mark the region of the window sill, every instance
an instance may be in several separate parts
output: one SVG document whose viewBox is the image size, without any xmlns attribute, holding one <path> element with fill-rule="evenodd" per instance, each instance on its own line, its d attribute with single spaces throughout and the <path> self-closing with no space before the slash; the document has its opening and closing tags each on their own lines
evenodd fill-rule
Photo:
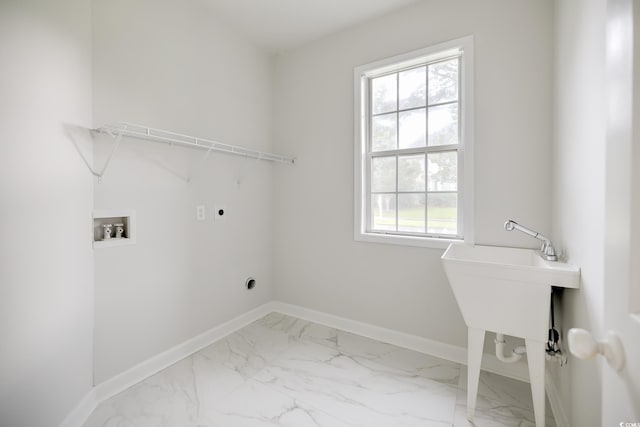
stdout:
<svg viewBox="0 0 640 427">
<path fill-rule="evenodd" d="M 368 233 L 358 232 L 355 236 L 356 241 L 364 242 L 390 244 L 405 246 L 422 247 L 426 248 L 445 249 L 453 242 L 460 242 L 463 240 L 457 239 L 447 239 L 437 238 L 419 237 L 381 234 L 375 233 Z"/>
</svg>

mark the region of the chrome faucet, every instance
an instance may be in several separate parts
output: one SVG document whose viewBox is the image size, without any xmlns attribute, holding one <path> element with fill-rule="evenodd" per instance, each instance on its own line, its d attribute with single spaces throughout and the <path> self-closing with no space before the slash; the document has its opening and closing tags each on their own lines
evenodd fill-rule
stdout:
<svg viewBox="0 0 640 427">
<path fill-rule="evenodd" d="M 557 256 L 556 251 L 551 242 L 550 239 L 543 235 L 526 227 L 523 226 L 512 220 L 507 220 L 504 224 L 504 228 L 508 231 L 517 230 L 522 232 L 542 241 L 543 243 L 541 250 L 540 256 L 544 259 L 550 261 L 557 261 Z"/>
</svg>

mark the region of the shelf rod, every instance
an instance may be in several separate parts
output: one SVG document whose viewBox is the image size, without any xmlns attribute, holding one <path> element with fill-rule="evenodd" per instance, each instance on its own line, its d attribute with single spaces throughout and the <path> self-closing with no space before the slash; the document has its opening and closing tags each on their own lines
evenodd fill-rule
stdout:
<svg viewBox="0 0 640 427">
<path fill-rule="evenodd" d="M 111 123 L 96 129 L 94 131 L 112 135 L 116 134 L 120 136 L 125 136 L 186 146 L 231 154 L 263 160 L 291 164 L 295 162 L 294 158 L 272 153 L 263 152 L 238 146 L 231 145 L 169 131 L 123 122 Z"/>
</svg>

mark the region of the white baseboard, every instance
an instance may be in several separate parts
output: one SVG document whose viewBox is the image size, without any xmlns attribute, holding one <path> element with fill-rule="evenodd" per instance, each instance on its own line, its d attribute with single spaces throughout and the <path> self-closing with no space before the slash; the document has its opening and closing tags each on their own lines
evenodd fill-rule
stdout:
<svg viewBox="0 0 640 427">
<path fill-rule="evenodd" d="M 556 422 L 557 427 L 571 427 L 570 422 L 560 395 L 552 376 L 548 370 L 545 376 L 545 387 L 550 406 Z"/>
<path fill-rule="evenodd" d="M 108 380 L 93 387 L 59 427 L 81 427 L 99 403 L 119 393 L 183 359 L 274 311 L 273 302 L 268 302 L 250 311 L 230 320 L 148 359 Z"/>
<path fill-rule="evenodd" d="M 80 427 L 84 424 L 98 404 L 95 393 L 95 387 L 89 390 L 89 391 L 79 403 L 68 415 L 60 425 L 60 427 Z"/>
<path fill-rule="evenodd" d="M 371 338 L 466 365 L 466 348 L 436 341 L 421 337 L 302 307 L 277 301 L 271 301 L 209 330 L 169 349 L 92 388 L 77 406 L 67 417 L 59 427 L 81 427 L 98 404 L 202 349 L 272 312 L 277 312 Z M 494 355 L 484 354 L 481 369 L 515 379 L 528 382 L 528 372 L 526 363 L 503 364 Z M 559 427 L 568 426 L 558 423 Z"/>
<path fill-rule="evenodd" d="M 285 314 L 370 338 L 431 355 L 465 365 L 467 364 L 467 352 L 466 348 L 445 343 L 381 327 L 291 304 L 275 301 L 272 306 L 273 310 Z M 482 364 L 483 370 L 518 380 L 528 382 L 529 376 L 527 364 L 524 360 L 517 363 L 507 364 L 499 361 L 495 355 L 489 354 L 484 354 Z"/>
<path fill-rule="evenodd" d="M 96 386 L 95 391 L 97 401 L 101 402 L 130 387 L 202 349 L 274 311 L 273 304 L 269 302 L 213 328 L 140 363 L 124 372 Z"/>
</svg>

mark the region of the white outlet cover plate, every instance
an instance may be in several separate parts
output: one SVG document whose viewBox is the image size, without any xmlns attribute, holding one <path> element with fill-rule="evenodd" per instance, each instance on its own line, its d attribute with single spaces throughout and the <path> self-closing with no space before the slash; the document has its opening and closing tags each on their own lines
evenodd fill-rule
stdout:
<svg viewBox="0 0 640 427">
<path fill-rule="evenodd" d="M 204 205 L 200 205 L 196 206 L 196 217 L 197 221 L 204 221 L 206 218 L 206 210 Z"/>
</svg>

